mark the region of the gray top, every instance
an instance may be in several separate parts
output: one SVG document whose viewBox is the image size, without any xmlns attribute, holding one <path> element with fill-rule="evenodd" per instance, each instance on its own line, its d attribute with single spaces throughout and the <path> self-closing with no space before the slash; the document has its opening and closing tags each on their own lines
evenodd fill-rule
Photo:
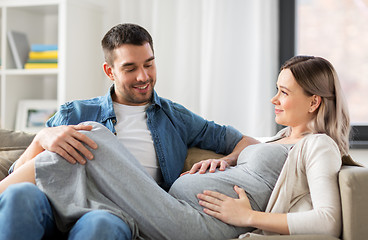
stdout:
<svg viewBox="0 0 368 240">
<path fill-rule="evenodd" d="M 245 190 L 249 199 L 253 209 L 259 211 L 265 211 L 268 201 L 286 159 L 289 151 L 293 145 L 286 145 L 271 143 L 262 143 L 260 144 L 252 145 L 245 148 L 241 153 L 238 158 L 237 166 L 229 168 L 224 171 L 217 171 L 216 174 L 196 174 L 188 176 L 185 175 L 176 181 L 170 190 L 170 194 L 178 198 L 189 202 L 199 210 L 203 209 L 197 202 L 196 194 L 205 190 L 211 190 L 220 192 L 234 198 L 239 198 L 233 189 L 235 184 Z"/>
<path fill-rule="evenodd" d="M 274 187 L 290 150 L 293 145 L 289 145 L 266 143 L 261 144 L 252 145 L 244 149 L 239 156 L 237 165 L 243 171 L 245 176 L 249 176 L 244 184 L 244 188 L 247 192 L 258 204 L 262 211 L 264 211 L 268 202 L 271 193 Z M 248 186 L 252 182 L 252 187 Z"/>
</svg>

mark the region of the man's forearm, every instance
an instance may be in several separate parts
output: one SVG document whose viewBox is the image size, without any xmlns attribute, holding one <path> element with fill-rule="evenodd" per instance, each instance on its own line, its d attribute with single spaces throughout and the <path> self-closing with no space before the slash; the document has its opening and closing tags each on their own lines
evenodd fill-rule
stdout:
<svg viewBox="0 0 368 240">
<path fill-rule="evenodd" d="M 247 146 L 259 143 L 259 141 L 251 137 L 247 136 L 243 136 L 242 138 L 237 144 L 233 150 L 233 152 L 223 158 L 224 159 L 232 166 L 236 165 L 238 157 L 242 150 Z"/>
</svg>

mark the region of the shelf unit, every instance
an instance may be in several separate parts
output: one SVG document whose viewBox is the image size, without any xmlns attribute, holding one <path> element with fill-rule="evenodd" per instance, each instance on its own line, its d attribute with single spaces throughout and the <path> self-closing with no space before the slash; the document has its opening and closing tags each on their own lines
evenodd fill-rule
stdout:
<svg viewBox="0 0 368 240">
<path fill-rule="evenodd" d="M 0 25 L 1 43 L 0 54 L 1 58 L 0 81 L 0 128 L 15 129 L 16 114 L 19 101 L 28 99 L 37 100 L 56 100 L 59 106 L 65 102 L 77 99 L 85 99 L 104 94 L 101 90 L 103 86 L 101 65 L 103 60 L 100 44 L 102 36 L 102 13 L 101 8 L 86 0 L 0 0 Z M 58 69 L 16 69 L 6 34 L 11 30 L 18 31 L 26 33 L 30 44 L 58 44 Z"/>
</svg>

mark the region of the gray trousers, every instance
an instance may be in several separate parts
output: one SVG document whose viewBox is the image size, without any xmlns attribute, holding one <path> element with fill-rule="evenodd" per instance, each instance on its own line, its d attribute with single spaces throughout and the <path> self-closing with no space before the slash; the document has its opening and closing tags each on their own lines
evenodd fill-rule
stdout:
<svg viewBox="0 0 368 240">
<path fill-rule="evenodd" d="M 72 165 L 57 154 L 45 151 L 36 157 L 36 184 L 47 196 L 53 206 L 55 218 L 58 226 L 62 231 L 66 231 L 84 214 L 95 209 L 104 209 L 118 216 L 128 223 L 132 230 L 134 239 L 226 239 L 233 238 L 252 229 L 234 227 L 224 223 L 204 213 L 196 200 L 185 201 L 174 197 L 159 187 L 153 179 L 130 153 L 107 128 L 100 124 L 92 122 L 84 123 L 93 126 L 93 131 L 83 131 L 83 133 L 95 141 L 99 145 L 97 150 L 90 149 L 94 155 L 94 160 L 87 161 L 85 165 L 76 164 Z M 175 192 L 181 192 L 176 187 Z M 188 191 L 189 185 L 184 191 Z"/>
</svg>

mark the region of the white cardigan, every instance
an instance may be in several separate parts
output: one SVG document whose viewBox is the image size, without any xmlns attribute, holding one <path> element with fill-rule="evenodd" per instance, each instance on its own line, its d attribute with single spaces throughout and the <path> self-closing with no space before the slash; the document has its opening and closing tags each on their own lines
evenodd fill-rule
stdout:
<svg viewBox="0 0 368 240">
<path fill-rule="evenodd" d="M 266 208 L 266 212 L 277 213 L 287 213 L 287 220 L 290 234 L 325 234 L 340 237 L 342 220 L 341 211 L 340 196 L 338 182 L 338 173 L 341 167 L 341 155 L 337 145 L 332 138 L 324 134 L 310 134 L 295 144 L 289 153 Z M 256 229 L 255 233 L 268 235 L 272 233 Z M 252 235 L 248 233 L 240 236 L 240 238 Z M 281 131 L 276 137 L 281 135 L 284 131 Z"/>
</svg>

